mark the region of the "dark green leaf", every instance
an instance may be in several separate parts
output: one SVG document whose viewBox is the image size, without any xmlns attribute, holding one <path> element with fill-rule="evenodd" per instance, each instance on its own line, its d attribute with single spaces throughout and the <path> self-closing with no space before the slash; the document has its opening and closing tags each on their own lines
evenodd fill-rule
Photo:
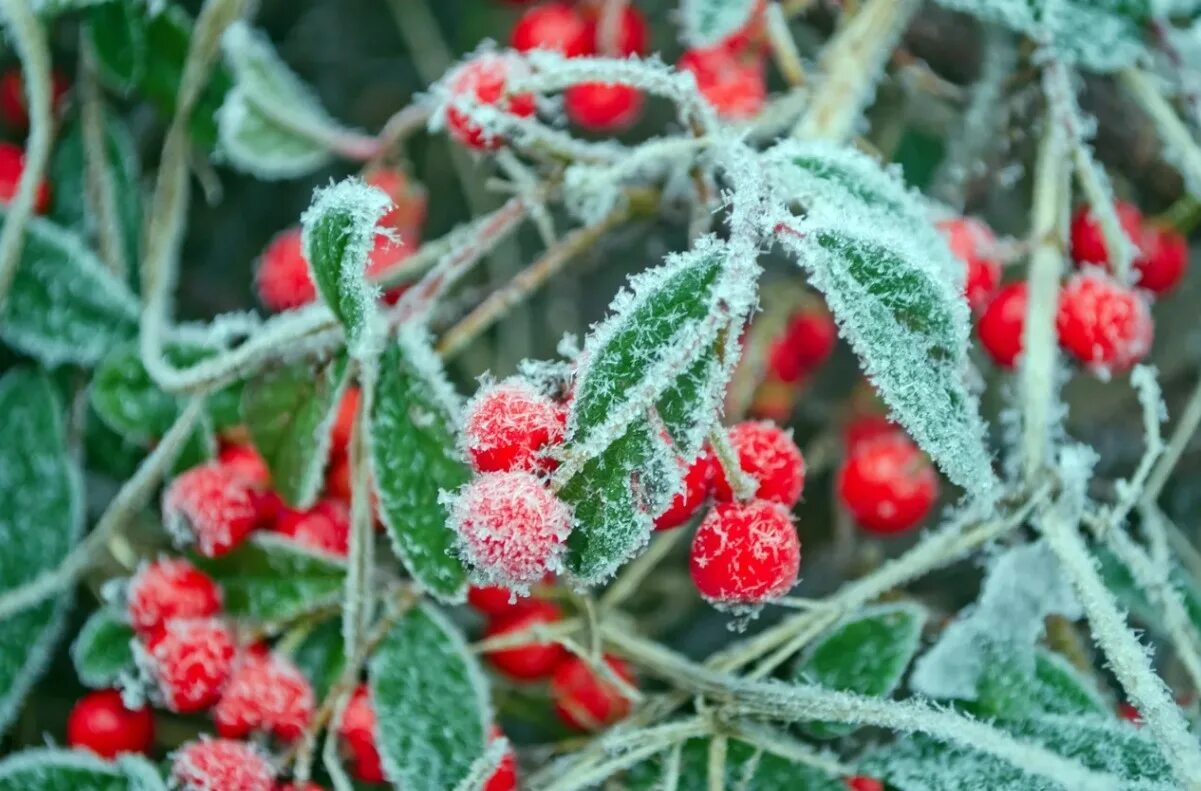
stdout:
<svg viewBox="0 0 1201 791">
<path fill-rule="evenodd" d="M 84 685 L 94 688 L 111 687 L 121 674 L 134 669 L 134 657 L 131 642 L 134 638 L 134 632 L 112 607 L 102 607 L 91 614 L 73 643 L 71 653 L 77 676 Z"/>
<path fill-rule="evenodd" d="M 731 739 L 728 745 L 726 767 L 723 788 L 750 791 L 847 791 L 843 781 L 809 765 L 796 763 L 773 754 L 761 753 L 751 746 Z M 693 739 L 684 744 L 677 789 L 690 791 L 708 788 L 708 761 L 709 739 Z M 663 772 L 663 760 L 658 758 L 633 767 L 627 774 L 624 787 L 630 791 L 657 791 L 662 788 Z"/>
<path fill-rule="evenodd" d="M 323 699 L 342 673 L 345 663 L 340 618 L 334 617 L 323 621 L 312 628 L 304 637 L 292 653 L 292 659 L 305 675 L 312 685 L 317 699 Z"/>
<path fill-rule="evenodd" d="M 1043 714 L 1081 714 L 1108 715 L 1108 710 L 1093 684 L 1061 656 L 1042 649 L 1037 650 L 1032 674 L 1023 662 L 1018 662 L 1003 649 L 998 648 L 984 667 L 977 683 L 978 698 L 971 706 L 972 711 L 983 717 L 1013 720 L 1030 718 Z"/>
<path fill-rule="evenodd" d="M 88 751 L 45 748 L 38 748 L 12 754 L 0 762 L 0 791 L 165 791 L 166 786 L 153 766 L 139 755 L 124 755 L 112 762 L 102 760 Z"/>
<path fill-rule="evenodd" d="M 142 4 L 133 0 L 103 3 L 89 13 L 86 27 L 97 57 L 100 73 L 107 83 L 115 89 L 127 94 L 135 90 L 142 81 L 147 67 L 147 20 Z"/>
</svg>

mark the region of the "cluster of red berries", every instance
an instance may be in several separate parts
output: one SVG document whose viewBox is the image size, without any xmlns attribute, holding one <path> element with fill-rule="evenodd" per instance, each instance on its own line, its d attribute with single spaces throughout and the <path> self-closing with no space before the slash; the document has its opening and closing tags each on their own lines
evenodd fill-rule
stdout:
<svg viewBox="0 0 1201 791">
<path fill-rule="evenodd" d="M 772 342 L 768 358 L 771 372 L 780 381 L 791 384 L 802 382 L 816 371 L 829 358 L 837 342 L 837 327 L 829 311 L 822 307 L 810 307 L 798 311 L 791 316 L 783 333 Z"/>
<path fill-rule="evenodd" d="M 711 47 L 687 49 L 677 61 L 677 68 L 692 74 L 701 94 L 722 118 L 737 121 L 753 118 L 762 110 L 767 98 L 766 72 L 767 52 L 764 17 L 766 6 L 765 2 L 759 2 L 749 21 L 744 27 Z"/>
<path fill-rule="evenodd" d="M 365 270 L 369 276 L 380 274 L 412 254 L 421 243 L 422 229 L 426 214 L 426 196 L 421 188 L 397 169 L 379 168 L 365 174 L 366 184 L 381 190 L 391 199 L 393 206 L 378 224 L 379 230 Z M 300 226 L 294 226 L 278 233 L 270 242 L 260 258 L 255 276 L 256 289 L 260 302 L 270 310 L 276 312 L 294 309 L 315 301 L 317 294 L 304 253 Z M 393 304 L 405 290 L 402 286 L 385 292 L 384 300 Z M 0 167 L 0 187 L 2 187 L 3 171 Z"/>
</svg>

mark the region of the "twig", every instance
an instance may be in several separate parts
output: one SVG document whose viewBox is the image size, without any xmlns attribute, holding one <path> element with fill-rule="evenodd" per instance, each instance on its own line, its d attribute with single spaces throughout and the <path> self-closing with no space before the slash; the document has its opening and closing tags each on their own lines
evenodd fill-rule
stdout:
<svg viewBox="0 0 1201 791">
<path fill-rule="evenodd" d="M 346 650 L 352 654 L 357 653 L 370 615 L 369 606 L 373 566 L 374 528 L 370 466 L 368 462 L 369 423 L 376 381 L 376 361 L 367 359 L 360 367 L 361 402 L 356 416 L 349 449 L 351 468 L 352 487 L 348 560 L 348 571 L 345 582 L 343 605 L 342 635 Z"/>
<path fill-rule="evenodd" d="M 845 776 L 853 774 L 850 768 L 829 755 L 816 752 L 812 747 L 799 741 L 786 733 L 762 724 L 745 721 L 725 722 L 723 726 L 731 737 L 760 749 L 767 753 L 784 758 L 794 763 L 811 766 L 833 776 Z"/>
<path fill-rule="evenodd" d="M 720 426 L 709 434 L 708 441 L 726 479 L 729 483 L 732 491 L 737 499 L 741 501 L 749 500 L 754 496 L 758 486 L 757 480 L 743 470 L 739 455 L 733 446 L 725 429 Z"/>
<path fill-rule="evenodd" d="M 602 612 L 617 608 L 632 595 L 637 592 L 641 584 L 670 553 L 686 534 L 685 530 L 676 529 L 656 534 L 652 539 L 649 547 L 631 562 L 625 566 L 616 579 L 602 595 L 599 604 Z"/>
<path fill-rule="evenodd" d="M 124 281 L 130 269 L 126 247 L 121 236 L 121 224 L 116 203 L 116 190 L 109 164 L 107 133 L 102 95 L 96 73 L 95 56 L 90 35 L 80 35 L 81 62 L 80 71 L 80 115 L 87 182 L 87 198 L 97 217 L 97 232 L 100 256 L 111 272 Z"/>
<path fill-rule="evenodd" d="M 596 752 L 582 751 L 572 755 L 570 761 L 554 764 L 529 779 L 529 788 L 533 791 L 575 791 L 592 787 L 617 773 L 677 744 L 705 735 L 711 728 L 704 718 L 694 717 L 688 719 L 651 728 L 632 731 L 619 738 L 601 736 Z M 601 760 L 594 760 L 596 755 L 602 756 Z"/>
<path fill-rule="evenodd" d="M 1151 504 L 1157 501 L 1168 479 L 1178 463 L 1190 441 L 1201 424 L 1201 376 L 1199 376 L 1162 455 L 1148 477 L 1141 499 L 1143 504 Z"/>
<path fill-rule="evenodd" d="M 805 69 L 794 39 L 788 27 L 788 23 L 783 10 L 778 2 L 772 2 L 767 5 L 765 13 L 767 35 L 772 55 L 778 69 L 788 84 L 793 87 L 803 86 L 806 82 Z"/>
<path fill-rule="evenodd" d="M 1201 150 L 1187 126 L 1179 117 L 1169 102 L 1154 84 L 1152 77 L 1140 69 L 1132 68 L 1121 72 L 1120 79 L 1132 96 L 1157 127 L 1164 147 L 1165 156 L 1179 167 L 1189 191 L 1195 194 L 1201 189 Z"/>
<path fill-rule="evenodd" d="M 708 791 L 725 791 L 725 779 L 728 748 L 728 738 L 721 733 L 709 739 L 707 759 L 707 785 Z"/>
</svg>

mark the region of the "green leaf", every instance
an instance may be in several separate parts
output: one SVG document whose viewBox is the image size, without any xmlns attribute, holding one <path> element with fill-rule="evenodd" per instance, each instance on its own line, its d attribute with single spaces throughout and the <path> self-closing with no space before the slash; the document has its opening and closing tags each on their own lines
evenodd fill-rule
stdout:
<svg viewBox="0 0 1201 791">
<path fill-rule="evenodd" d="M 77 675 L 83 684 L 92 688 L 111 687 L 121 674 L 134 669 L 134 656 L 131 642 L 134 638 L 134 632 L 113 607 L 102 607 L 91 614 L 81 629 L 71 648 L 71 655 Z"/>
<path fill-rule="evenodd" d="M 381 190 L 367 186 L 359 179 L 351 178 L 315 192 L 313 202 L 302 216 L 304 250 L 317 291 L 346 329 L 348 348 L 352 356 L 363 358 L 373 354 L 384 333 L 377 302 L 380 291 L 365 278 L 368 258 L 374 243 L 377 223 L 390 207 L 391 201 Z"/>
<path fill-rule="evenodd" d="M 462 601 L 466 591 L 467 572 L 454 553 L 456 534 L 447 524 L 447 512 L 440 500 L 440 492 L 456 490 L 470 479 L 470 473 L 458 450 L 455 431 L 459 409 L 458 400 L 421 330 L 402 326 L 395 342 L 388 345 L 383 353 L 371 411 L 370 452 L 373 479 L 379 495 L 379 510 L 397 554 L 416 581 L 432 594 L 448 602 Z"/>
<path fill-rule="evenodd" d="M 48 367 L 69 363 L 87 366 L 93 365 L 115 345 L 133 337 L 137 330 L 138 303 L 126 285 L 108 271 L 74 234 L 46 220 L 32 218 L 27 225 L 19 264 L 7 297 L 0 311 L 0 339 L 16 349 L 37 359 Z"/>
<path fill-rule="evenodd" d="M 47 17 L 67 12 L 79 10 L 111 1 L 109 0 L 33 0 L 32 7 L 36 13 L 43 17 Z"/>
<path fill-rule="evenodd" d="M 386 777 L 406 791 L 441 791 L 456 788 L 483 754 L 492 717 L 486 680 L 460 633 L 432 606 L 422 605 L 410 611 L 390 630 L 369 662 L 369 680 L 377 717 L 376 738 Z"/>
<path fill-rule="evenodd" d="M 242 415 L 255 445 L 270 469 L 273 486 L 283 499 L 294 508 L 303 509 L 311 507 L 319 494 L 323 473 L 330 450 L 330 431 L 348 382 L 348 364 L 345 355 L 339 354 L 331 360 L 316 366 L 311 363 L 301 362 L 270 371 L 246 384 L 242 395 Z"/>
<path fill-rule="evenodd" d="M 832 631 L 812 646 L 797 667 L 794 675 L 796 682 L 877 697 L 888 697 L 893 693 L 918 649 L 926 615 L 924 608 L 910 603 L 898 603 L 870 608 L 836 626 Z M 804 730 L 819 738 L 832 738 L 852 732 L 855 726 L 829 723 L 809 723 Z"/>
<path fill-rule="evenodd" d="M 166 786 L 153 766 L 139 755 L 123 755 L 115 761 L 104 761 L 87 751 L 46 748 L 35 748 L 12 754 L 0 762 L 0 791 L 119 791 L 165 791 Z"/>
<path fill-rule="evenodd" d="M 682 0 L 680 10 L 684 40 L 692 47 L 703 48 L 712 47 L 749 24 L 759 0 Z"/>
<path fill-rule="evenodd" d="M 319 700 L 323 699 L 340 676 L 345 665 L 345 661 L 340 618 L 334 617 L 325 620 L 313 627 L 304 637 L 292 652 L 291 657 L 313 686 L 315 696 Z"/>
<path fill-rule="evenodd" d="M 995 650 L 976 683 L 978 698 L 969 708 L 981 717 L 1011 720 L 1029 719 L 1044 714 L 1087 714 L 1108 716 L 1109 710 L 1093 684 L 1060 655 L 1040 648 L 1036 653 L 1032 674 L 1022 662 L 1014 662 L 1011 652 Z"/>
<path fill-rule="evenodd" d="M 192 557 L 194 564 L 209 575 L 221 586 L 225 612 L 232 616 L 261 622 L 278 623 L 337 604 L 341 599 L 346 567 L 343 558 L 313 550 L 293 540 L 273 533 L 260 532 L 231 552 L 216 558 Z"/>
<path fill-rule="evenodd" d="M 59 567 L 77 541 L 84 523 L 82 483 L 68 451 L 60 401 L 47 377 L 27 369 L 13 369 L 0 378 L 0 548 L 0 594 L 14 590 Z M 59 637 L 71 597 L 61 596 L 40 603 L 0 621 L 0 733 L 11 723 L 26 694 L 45 670 L 52 650 Z"/>
<path fill-rule="evenodd" d="M 847 791 L 843 781 L 807 764 L 799 764 L 773 754 L 761 753 L 748 744 L 732 740 L 728 744 L 723 788 L 755 791 Z M 682 750 L 679 781 L 677 787 L 680 791 L 708 788 L 708 739 L 692 739 L 685 743 Z M 630 791 L 657 791 L 662 788 L 663 770 L 663 758 L 656 758 L 633 767 L 626 775 L 624 787 Z"/>
<path fill-rule="evenodd" d="M 102 78 L 114 89 L 126 94 L 131 93 L 142 82 L 147 66 L 147 22 L 143 4 L 132 0 L 102 3 L 90 12 L 85 26 L 97 56 L 97 64 Z"/>
<path fill-rule="evenodd" d="M 1165 625 L 1161 609 L 1149 601 L 1120 559 L 1105 547 L 1098 547 L 1095 553 L 1098 559 L 1102 577 L 1108 587 L 1128 611 L 1146 627 L 1162 634 Z M 1170 574 L 1171 583 L 1180 597 L 1185 609 L 1194 628 L 1201 630 L 1201 591 L 1185 571 L 1178 566 L 1173 565 Z"/>
</svg>

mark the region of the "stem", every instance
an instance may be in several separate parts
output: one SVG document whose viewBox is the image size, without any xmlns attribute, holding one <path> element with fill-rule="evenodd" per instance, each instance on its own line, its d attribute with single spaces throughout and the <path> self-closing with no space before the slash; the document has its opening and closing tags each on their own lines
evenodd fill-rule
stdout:
<svg viewBox="0 0 1201 791">
<path fill-rule="evenodd" d="M 736 498 L 741 501 L 746 501 L 754 497 L 758 486 L 757 480 L 742 469 L 739 455 L 733 447 L 725 428 L 719 427 L 709 433 L 708 441 Z"/>
<path fill-rule="evenodd" d="M 368 462 L 369 422 L 374 397 L 376 360 L 367 360 L 360 369 L 361 401 L 356 417 L 349 449 L 352 484 L 348 568 L 344 591 L 342 632 L 346 649 L 353 654 L 357 652 L 365 631 L 371 609 L 365 605 L 370 600 L 373 563 L 374 532 L 370 470 Z"/>
<path fill-rule="evenodd" d="M 108 149 L 103 100 L 96 74 L 95 57 L 90 36 L 80 36 L 81 62 L 80 75 L 81 119 L 87 181 L 87 199 L 97 218 L 97 230 L 100 256 L 111 272 L 124 281 L 130 268 L 120 230 L 121 224 L 116 203 L 116 190 L 109 166 Z"/>
<path fill-rule="evenodd" d="M 1121 72 L 1120 79 L 1132 96 L 1157 127 L 1161 140 L 1169 157 L 1181 171 L 1190 192 L 1201 189 L 1201 151 L 1187 126 L 1179 117 L 1168 100 L 1164 97 L 1147 73 L 1139 69 L 1132 68 Z"/>
<path fill-rule="evenodd" d="M 1141 499 L 1142 504 L 1152 504 L 1157 501 L 1168 479 L 1183 455 L 1186 448 L 1201 423 L 1201 375 L 1196 382 L 1178 422 L 1167 444 L 1166 448 L 1148 477 Z"/>
<path fill-rule="evenodd" d="M 788 26 L 788 22 L 783 10 L 778 2 L 772 2 L 767 6 L 765 14 L 767 36 L 773 58 L 778 69 L 788 84 L 793 87 L 799 87 L 806 83 L 805 69 L 794 39 Z"/>
<path fill-rule="evenodd" d="M 708 791 L 725 791 L 725 779 L 728 748 L 728 738 L 723 735 L 716 735 L 709 740 L 707 760 L 707 771 Z"/>
</svg>

